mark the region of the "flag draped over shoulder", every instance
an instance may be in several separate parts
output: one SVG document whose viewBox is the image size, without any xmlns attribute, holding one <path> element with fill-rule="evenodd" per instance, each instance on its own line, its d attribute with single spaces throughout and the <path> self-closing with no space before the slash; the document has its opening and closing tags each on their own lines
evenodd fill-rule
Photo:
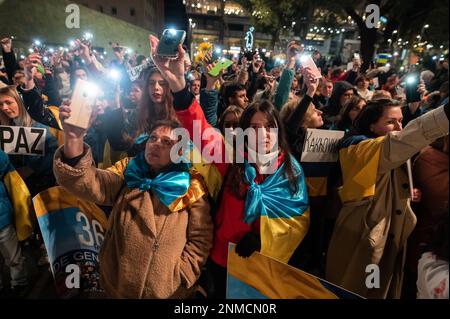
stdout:
<svg viewBox="0 0 450 319">
<path fill-rule="evenodd" d="M 27 239 L 33 233 L 33 228 L 31 219 L 32 205 L 30 193 L 25 183 L 22 179 L 9 160 L 7 154 L 0 150 L 0 176 L 7 192 L 13 211 L 12 217 L 15 226 L 18 239 L 20 241 Z"/>
<path fill-rule="evenodd" d="M 359 201 L 367 197 L 375 195 L 375 189 L 382 142 L 385 137 L 381 137 L 374 139 L 369 139 L 364 136 L 354 136 L 344 141 L 339 153 L 343 179 L 343 186 L 339 191 L 342 202 Z"/>
<path fill-rule="evenodd" d="M 245 174 L 247 182 L 250 186 L 245 201 L 245 211 L 244 220 L 248 225 L 260 216 L 261 253 L 287 263 L 289 259 L 306 234 L 309 226 L 308 197 L 304 175 L 301 167 L 295 159 L 291 156 L 291 160 L 296 177 L 297 189 L 295 193 L 291 190 L 292 188 L 286 176 L 284 163 L 278 167 L 277 171 L 268 177 L 260 184 L 255 183 L 256 173 L 256 169 L 246 161 L 245 165 Z"/>
</svg>

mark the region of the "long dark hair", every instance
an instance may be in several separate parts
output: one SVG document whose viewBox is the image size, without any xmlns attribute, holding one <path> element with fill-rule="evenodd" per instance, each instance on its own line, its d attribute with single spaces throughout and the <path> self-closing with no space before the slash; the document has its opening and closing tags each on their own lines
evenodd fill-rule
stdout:
<svg viewBox="0 0 450 319">
<path fill-rule="evenodd" d="M 147 76 L 140 105 L 139 104 L 137 113 L 138 121 L 138 134 L 148 132 L 155 122 L 161 120 L 172 120 L 176 119 L 176 115 L 173 106 L 173 98 L 169 88 L 167 86 L 166 91 L 165 102 L 163 107 L 154 104 L 151 99 L 149 92 L 150 78 L 154 73 L 161 73 L 156 67 L 150 69 L 147 74 Z"/>
<path fill-rule="evenodd" d="M 349 101 L 345 103 L 344 108 L 342 109 L 337 122 L 336 125 L 338 130 L 342 130 L 343 131 L 351 128 L 353 123 L 349 116 L 350 111 L 360 103 L 363 101 L 366 102 L 363 98 L 358 95 L 354 95 Z"/>
<path fill-rule="evenodd" d="M 370 126 L 378 121 L 382 116 L 386 108 L 391 107 L 399 107 L 401 106 L 399 101 L 390 99 L 378 99 L 380 100 L 370 101 L 366 106 L 359 114 L 355 120 L 353 125 L 354 129 L 351 135 L 364 135 L 371 138 L 378 137 L 370 130 Z"/>
<path fill-rule="evenodd" d="M 280 152 L 284 153 L 285 174 L 289 181 L 292 193 L 296 193 L 298 189 L 296 181 L 298 174 L 295 174 L 290 155 L 288 144 L 285 135 L 284 127 L 278 112 L 271 102 L 267 100 L 261 100 L 252 103 L 246 108 L 241 116 L 238 127 L 245 131 L 246 129 L 250 127 L 250 123 L 253 116 L 258 112 L 264 113 L 269 122 L 278 128 L 278 144 Z M 231 168 L 228 177 L 231 180 L 228 186 L 232 194 L 239 198 L 244 198 L 245 194 L 242 190 L 245 189 L 245 174 L 244 172 L 245 168 L 243 163 L 235 163 Z M 248 148 L 246 144 L 244 148 Z"/>
</svg>

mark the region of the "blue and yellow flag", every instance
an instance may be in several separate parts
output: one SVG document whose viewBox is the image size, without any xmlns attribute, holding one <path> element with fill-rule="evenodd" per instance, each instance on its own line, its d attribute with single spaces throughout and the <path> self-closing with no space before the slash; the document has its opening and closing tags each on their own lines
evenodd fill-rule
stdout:
<svg viewBox="0 0 450 319">
<path fill-rule="evenodd" d="M 291 186 L 289 181 L 286 177 L 286 173 L 284 163 L 279 167 L 275 173 L 269 176 L 260 184 L 255 183 L 256 173 L 256 169 L 246 161 L 245 165 L 245 176 L 250 187 L 246 195 L 244 220 L 248 225 L 260 216 L 260 225 L 261 253 L 281 261 L 287 263 L 295 250 L 307 233 L 309 226 L 309 202 L 305 179 L 302 169 L 298 162 L 291 155 L 291 161 L 296 177 L 296 185 L 297 189 L 294 194 L 291 190 Z"/>
<path fill-rule="evenodd" d="M 11 203 L 12 213 L 7 219 L 11 218 L 14 223 L 18 240 L 22 241 L 30 237 L 33 231 L 31 216 L 32 209 L 31 196 L 29 191 L 25 183 L 22 179 L 9 160 L 8 155 L 0 149 L 0 173 L 1 181 L 6 189 L 7 195 Z M 7 214 L 7 212 L 0 212 L 0 216 L 3 214 Z"/>
<path fill-rule="evenodd" d="M 104 235 L 107 225 L 107 219 L 103 211 L 93 203 L 81 200 L 66 191 L 61 187 L 53 187 L 37 195 L 33 199 L 36 214 L 46 249 L 59 296 L 65 298 L 73 297 L 79 293 L 95 294 L 102 293 L 99 281 L 99 251 L 104 239 Z"/>
<path fill-rule="evenodd" d="M 363 298 L 355 294 L 296 268 L 256 252 L 252 254 L 249 258 L 243 258 L 237 255 L 235 251 L 235 245 L 230 244 L 228 256 L 227 295 L 227 299 L 356 299 Z"/>
<path fill-rule="evenodd" d="M 373 196 L 375 193 L 376 181 L 380 156 L 381 152 L 381 147 L 384 137 L 380 137 L 375 139 L 370 139 L 364 136 L 354 136 L 344 141 L 343 146 L 339 153 L 343 179 L 343 185 L 339 192 L 342 202 L 359 201 L 367 197 Z"/>
</svg>

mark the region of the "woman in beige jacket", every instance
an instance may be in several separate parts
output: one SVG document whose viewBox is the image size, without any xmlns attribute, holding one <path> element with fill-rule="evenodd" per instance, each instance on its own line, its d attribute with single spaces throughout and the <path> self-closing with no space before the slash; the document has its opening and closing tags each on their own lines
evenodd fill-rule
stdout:
<svg viewBox="0 0 450 319">
<path fill-rule="evenodd" d="M 402 130 L 402 109 L 394 100 L 380 100 L 370 102 L 356 118 L 355 127 L 357 134 L 344 139 L 339 153 L 343 179 L 343 185 L 339 191 L 343 206 L 337 219 L 327 254 L 326 279 L 367 298 L 400 298 L 406 252 L 406 242 L 416 223 L 416 217 L 410 207 L 411 192 L 405 163 L 415 154 L 438 138 L 447 135 L 449 131 L 448 112 L 448 104 L 430 112 L 412 121 Z"/>
<path fill-rule="evenodd" d="M 213 226 L 210 214 L 210 206 L 206 198 L 207 191 L 200 176 L 186 164 L 175 164 L 171 162 L 170 151 L 177 141 L 173 130 L 179 127 L 177 122 L 169 121 L 157 122 L 149 134 L 144 151 L 132 159 L 126 159 L 109 169 L 105 170 L 95 168 L 90 148 L 83 141 L 84 130 L 63 123 L 66 143 L 55 153 L 54 172 L 59 184 L 78 197 L 102 205 L 114 206 L 108 221 L 108 226 L 100 253 L 100 264 L 101 284 L 109 298 L 191 298 L 195 293 L 202 266 L 206 261 L 212 244 Z M 64 104 L 60 109 L 61 118 L 65 119 L 70 116 L 70 107 Z"/>
</svg>

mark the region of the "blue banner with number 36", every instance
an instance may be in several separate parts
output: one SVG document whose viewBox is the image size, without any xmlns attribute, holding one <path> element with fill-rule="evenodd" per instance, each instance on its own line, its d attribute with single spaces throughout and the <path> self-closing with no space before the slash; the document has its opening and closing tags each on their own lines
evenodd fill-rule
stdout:
<svg viewBox="0 0 450 319">
<path fill-rule="evenodd" d="M 82 294 L 87 297 L 101 295 L 102 291 L 99 282 L 99 253 L 107 223 L 107 218 L 105 214 L 98 206 L 93 203 L 81 200 L 77 198 L 60 187 L 53 187 L 39 194 L 33 198 L 33 203 L 54 278 L 58 295 L 62 298 L 70 298 Z"/>
</svg>

